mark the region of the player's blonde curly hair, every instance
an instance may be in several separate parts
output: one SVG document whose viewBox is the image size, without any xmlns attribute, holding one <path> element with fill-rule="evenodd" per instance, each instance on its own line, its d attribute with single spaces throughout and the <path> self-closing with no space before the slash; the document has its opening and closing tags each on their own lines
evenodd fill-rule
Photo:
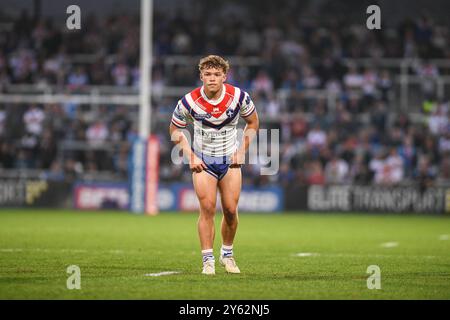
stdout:
<svg viewBox="0 0 450 320">
<path fill-rule="evenodd" d="M 219 56 L 215 55 L 210 55 L 201 59 L 198 66 L 199 70 L 200 74 L 201 73 L 203 69 L 211 68 L 222 69 L 226 75 L 230 67 L 228 61 Z"/>
</svg>

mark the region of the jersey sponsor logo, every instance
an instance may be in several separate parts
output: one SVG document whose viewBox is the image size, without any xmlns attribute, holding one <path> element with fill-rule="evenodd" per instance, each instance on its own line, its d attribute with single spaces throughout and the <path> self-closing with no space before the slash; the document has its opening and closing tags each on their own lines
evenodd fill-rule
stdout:
<svg viewBox="0 0 450 320">
<path fill-rule="evenodd" d="M 211 114 L 208 113 L 204 114 L 200 114 L 196 113 L 192 116 L 197 120 L 200 120 L 207 119 L 211 118 Z"/>
<path fill-rule="evenodd" d="M 230 131 L 225 130 L 217 131 L 207 131 L 199 129 L 196 129 L 195 131 L 196 133 L 205 137 L 210 137 L 212 138 L 222 136 L 226 136 Z"/>
</svg>

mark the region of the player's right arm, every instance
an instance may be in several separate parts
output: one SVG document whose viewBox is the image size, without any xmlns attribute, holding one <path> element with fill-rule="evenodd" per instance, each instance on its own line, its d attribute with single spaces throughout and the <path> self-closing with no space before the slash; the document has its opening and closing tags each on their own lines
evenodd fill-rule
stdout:
<svg viewBox="0 0 450 320">
<path fill-rule="evenodd" d="M 200 172 L 206 168 L 206 166 L 201 159 L 198 158 L 192 150 L 187 139 L 185 135 L 181 129 L 187 127 L 187 114 L 185 109 L 179 101 L 173 113 L 171 123 L 169 127 L 169 131 L 172 141 L 181 148 L 183 155 L 189 160 L 189 164 L 191 171 L 196 172 Z"/>
</svg>

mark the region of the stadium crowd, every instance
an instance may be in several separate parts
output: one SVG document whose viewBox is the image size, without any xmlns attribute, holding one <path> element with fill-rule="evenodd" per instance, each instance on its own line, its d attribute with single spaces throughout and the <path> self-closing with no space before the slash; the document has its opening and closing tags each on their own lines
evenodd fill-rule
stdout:
<svg viewBox="0 0 450 320">
<path fill-rule="evenodd" d="M 197 15 L 178 14 L 169 16 L 157 11 L 154 20 L 154 46 L 153 87 L 155 92 L 167 86 L 192 87 L 199 84 L 195 65 L 176 64 L 167 67 L 163 60 L 168 55 L 193 56 L 216 53 L 224 56 L 259 57 L 259 64 L 232 66 L 227 82 L 245 89 L 251 94 L 262 121 L 261 127 L 280 130 L 280 169 L 277 175 L 261 176 L 257 165 L 244 166 L 244 182 L 255 184 L 317 184 L 334 183 L 381 184 L 418 183 L 422 186 L 450 182 L 450 117 L 448 97 L 444 100 L 436 99 L 436 79 L 443 73 L 429 59 L 450 57 L 449 26 L 438 26 L 425 16 L 405 21 L 395 30 L 373 32 L 337 19 L 321 23 L 289 14 L 273 16 L 256 11 L 249 15 L 244 8 L 237 10 L 231 7 L 216 16 L 201 12 Z M 0 31 L 0 92 L 8 92 L 8 86 L 18 84 L 55 85 L 63 92 L 81 92 L 89 86 L 106 85 L 137 88 L 139 83 L 139 19 L 128 14 L 103 18 L 88 16 L 82 31 L 69 31 L 51 19 L 34 20 L 25 12 L 11 24 L 11 28 Z M 137 109 L 124 106 L 94 106 L 68 104 L 22 105 L 1 103 L 0 108 L 0 169 L 43 169 L 54 179 L 78 179 L 81 174 L 108 171 L 127 177 L 129 146 L 137 134 Z M 408 72 L 422 76 L 423 122 L 417 123 L 406 113 L 393 112 L 394 75 L 392 71 L 374 66 L 365 68 L 344 64 L 345 58 L 418 58 L 418 64 Z M 176 100 L 156 97 L 153 102 L 154 112 L 167 120 L 156 122 L 154 128 L 161 141 L 161 181 L 181 181 L 190 179 L 189 167 L 174 165 L 170 159 L 171 143 L 167 129 Z M 332 107 L 327 99 L 305 94 L 310 89 L 336 94 L 336 104 Z M 88 54 L 93 61 L 87 63 L 75 63 L 73 55 Z M 84 142 L 89 148 L 67 147 L 75 142 Z M 284 9 L 295 13 L 295 7 Z M 281 99 L 279 92 L 286 94 Z"/>
</svg>

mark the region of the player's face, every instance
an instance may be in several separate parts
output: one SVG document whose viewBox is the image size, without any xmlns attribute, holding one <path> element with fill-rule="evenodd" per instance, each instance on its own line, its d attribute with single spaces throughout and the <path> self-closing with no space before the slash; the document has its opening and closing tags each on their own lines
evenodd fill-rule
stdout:
<svg viewBox="0 0 450 320">
<path fill-rule="evenodd" d="M 213 68 L 203 69 L 200 75 L 200 79 L 201 79 L 206 90 L 210 91 L 211 92 L 215 92 L 219 91 L 222 87 L 223 83 L 226 79 L 226 76 L 222 69 Z"/>
</svg>

